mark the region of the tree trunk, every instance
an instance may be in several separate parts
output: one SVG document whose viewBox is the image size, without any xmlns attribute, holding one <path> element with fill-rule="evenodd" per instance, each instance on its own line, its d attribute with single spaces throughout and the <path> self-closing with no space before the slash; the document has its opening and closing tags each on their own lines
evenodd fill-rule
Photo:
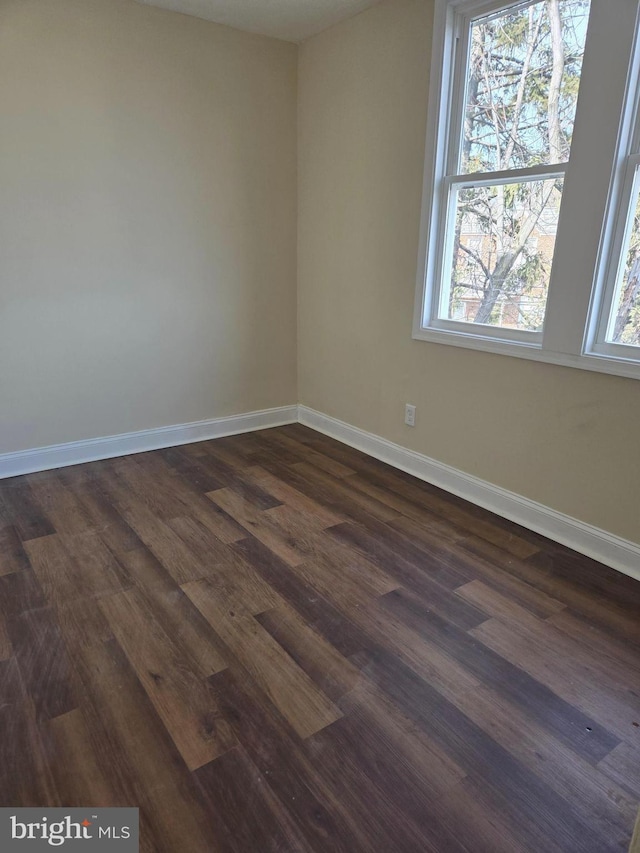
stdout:
<svg viewBox="0 0 640 853">
<path fill-rule="evenodd" d="M 474 323 L 485 324 L 489 322 L 492 312 L 504 288 L 506 280 L 520 252 L 509 252 L 500 257 L 489 280 L 489 285 L 486 289 L 481 303 L 474 319 Z"/>
<path fill-rule="evenodd" d="M 564 159 L 562 153 L 562 139 L 559 114 L 559 105 L 562 79 L 564 71 L 565 59 L 562 35 L 562 23 L 559 9 L 558 0 L 547 0 L 547 7 L 549 15 L 553 62 L 552 74 L 549 86 L 549 95 L 547 108 L 548 114 L 549 148 L 550 163 L 559 163 Z"/>
<path fill-rule="evenodd" d="M 620 306 L 614 327 L 613 342 L 620 343 L 622 335 L 630 319 L 632 311 L 640 295 L 640 252 L 637 253 L 628 277 L 627 283 L 624 289 Z"/>
</svg>

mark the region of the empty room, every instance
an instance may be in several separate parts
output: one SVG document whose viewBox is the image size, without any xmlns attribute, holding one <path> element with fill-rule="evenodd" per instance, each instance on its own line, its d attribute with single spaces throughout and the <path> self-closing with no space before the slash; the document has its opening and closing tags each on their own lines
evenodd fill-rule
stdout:
<svg viewBox="0 0 640 853">
<path fill-rule="evenodd" d="M 198 853 L 640 853 L 640 0 L 0 0 L 0 851 Z"/>
</svg>

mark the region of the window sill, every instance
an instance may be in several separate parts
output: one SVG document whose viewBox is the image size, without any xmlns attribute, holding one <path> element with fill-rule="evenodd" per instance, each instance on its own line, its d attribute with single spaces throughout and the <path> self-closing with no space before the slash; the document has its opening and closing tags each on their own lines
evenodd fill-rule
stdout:
<svg viewBox="0 0 640 853">
<path fill-rule="evenodd" d="M 458 332 L 444 331 L 422 327 L 413 331 L 413 339 L 519 358 L 629 378 L 640 379 L 640 353 L 638 362 L 596 354 L 576 355 L 545 350 L 540 345 L 494 339 Z"/>
</svg>

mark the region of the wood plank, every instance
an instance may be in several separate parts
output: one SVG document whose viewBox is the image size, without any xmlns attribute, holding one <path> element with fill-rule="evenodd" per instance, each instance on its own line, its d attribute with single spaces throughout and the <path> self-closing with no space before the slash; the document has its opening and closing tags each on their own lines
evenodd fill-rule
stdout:
<svg viewBox="0 0 640 853">
<path fill-rule="evenodd" d="M 345 514 L 352 515 L 355 506 L 361 508 L 367 515 L 384 522 L 400 517 L 398 511 L 387 504 L 353 486 L 354 477 L 340 479 L 336 478 L 307 462 L 302 462 L 292 465 L 292 469 L 326 494 L 329 494 L 336 505 L 345 508 Z"/>
<path fill-rule="evenodd" d="M 30 610 L 9 618 L 7 622 L 7 631 L 27 694 L 33 703 L 36 723 L 50 719 L 74 709 L 77 703 L 73 682 L 73 668 L 53 610 L 48 607 L 37 610 Z"/>
<path fill-rule="evenodd" d="M 43 736 L 46 740 L 50 766 L 61 807 L 73 808 L 81 804 L 86 807 L 117 807 L 126 803 L 113 787 L 100 765 L 100 759 L 96 752 L 91 730 L 82 710 L 78 708 L 49 721 L 43 729 Z M 102 762 L 107 757 L 102 756 Z"/>
<path fill-rule="evenodd" d="M 448 519 L 434 513 L 428 509 L 421 503 L 409 500 L 403 495 L 373 484 L 365 475 L 355 475 L 348 480 L 348 485 L 355 491 L 387 507 L 390 515 L 390 519 L 383 519 L 400 524 L 405 521 L 409 521 L 427 533 L 438 538 L 439 542 L 454 542 L 466 535 L 464 528 L 458 526 Z"/>
<path fill-rule="evenodd" d="M 318 591 L 308 584 L 292 569 L 255 538 L 250 537 L 233 546 L 279 594 L 303 616 L 308 626 L 323 636 L 343 655 L 349 656 L 368 647 L 369 642 L 367 637 Z"/>
<path fill-rule="evenodd" d="M 174 473 L 180 476 L 185 488 L 200 494 L 204 494 L 209 491 L 213 491 L 224 487 L 225 483 L 220 479 L 214 476 L 204 465 L 200 464 L 198 457 L 191 455 L 186 447 L 176 447 L 160 450 L 158 454 Z"/>
<path fill-rule="evenodd" d="M 185 664 L 203 679 L 224 669 L 227 665 L 221 642 L 213 630 L 190 600 L 151 553 L 143 548 L 129 553 L 124 558 L 126 567 L 137 588 L 160 623 L 170 636 L 174 644 L 182 650 Z"/>
<path fill-rule="evenodd" d="M 464 548 L 473 554 L 477 554 L 493 562 L 497 567 L 522 579 L 566 605 L 575 612 L 613 635 L 622 637 L 625 642 L 640 644 L 640 621 L 638 617 L 638 608 L 634 601 L 615 599 L 602 590 L 592 591 L 583 582 L 579 565 L 572 565 L 570 570 L 563 576 L 552 570 L 552 564 L 544 559 L 544 555 L 536 555 L 536 562 L 512 558 L 503 551 L 487 542 L 474 538 L 465 541 Z"/>
<path fill-rule="evenodd" d="M 147 454 L 144 462 L 147 472 L 158 481 L 164 482 L 175 498 L 179 500 L 180 507 L 174 505 L 174 511 L 161 516 L 166 520 L 175 517 L 192 517 L 208 528 L 217 538 L 226 543 L 231 543 L 243 538 L 246 534 L 244 530 L 220 508 L 213 506 L 206 498 L 204 493 L 225 487 L 229 478 L 216 472 L 215 477 L 206 463 L 209 455 L 206 449 L 209 443 L 204 442 L 202 456 L 194 457 L 191 452 L 193 445 L 170 449 L 159 454 Z M 268 501 L 268 505 L 273 505 L 273 501 Z"/>
<path fill-rule="evenodd" d="M 99 596 L 125 590 L 131 586 L 131 580 L 123 566 L 121 559 L 117 558 L 109 548 L 103 538 L 102 532 L 92 531 L 78 535 L 61 535 L 61 543 L 72 556 L 80 571 L 80 579 L 78 588 L 83 590 L 85 595 Z M 30 557 L 34 547 L 30 545 L 26 547 Z"/>
<path fill-rule="evenodd" d="M 392 751 L 394 763 L 401 773 L 409 772 L 420 779 L 420 788 L 434 798 L 438 798 L 461 781 L 465 775 L 464 771 L 431 739 L 381 691 L 365 677 L 361 676 L 351 691 L 339 699 L 338 705 L 358 729 L 360 738 L 370 738 L 377 742 L 384 741 Z"/>
<path fill-rule="evenodd" d="M 236 747 L 217 761 L 197 771 L 195 777 L 205 800 L 220 822 L 237 853 L 254 850 L 266 853 L 312 853 L 312 849 L 306 842 L 303 836 L 255 766 L 241 747 Z"/>
<path fill-rule="evenodd" d="M 394 470 L 389 465 L 339 441 L 316 431 L 299 423 L 283 426 L 277 431 L 288 436 L 298 444 L 315 450 L 340 462 L 346 467 L 361 475 L 381 471 L 390 472 Z"/>
<path fill-rule="evenodd" d="M 423 637 L 389 612 L 381 612 L 374 600 L 355 585 L 346 583 L 344 578 L 329 573 L 312 561 L 294 569 L 304 583 L 317 590 L 336 606 L 366 637 L 366 650 L 379 646 L 391 648 L 417 673 L 435 685 L 445 695 L 456 695 L 461 690 L 468 690 L 477 686 L 478 680 L 462 666 L 433 644 L 425 642 Z"/>
<path fill-rule="evenodd" d="M 499 790 L 486 785 L 483 778 L 477 774 L 470 774 L 461 784 L 460 788 L 465 792 L 466 796 L 475 798 L 476 808 L 492 822 L 494 814 L 498 813 L 503 842 L 508 839 L 512 839 L 517 849 L 524 844 L 527 851 L 543 850 L 555 853 L 613 853 L 619 849 L 619 844 L 592 834 L 568 812 L 568 822 L 572 826 L 568 832 L 560 822 L 550 803 L 544 802 L 536 804 L 536 810 L 523 808 L 515 804 Z"/>
<path fill-rule="evenodd" d="M 635 675 L 640 679 L 640 654 L 636 648 L 604 632 L 587 619 L 583 618 L 566 609 L 549 617 L 546 621 L 557 629 L 564 635 L 569 637 L 579 644 L 588 653 L 601 662 L 604 667 L 617 666 L 623 665 L 630 670 L 631 678 Z"/>
<path fill-rule="evenodd" d="M 600 730 L 608 731 L 620 740 L 634 735 L 633 722 L 637 717 L 640 710 L 638 683 L 620 685 L 615 678 L 606 678 L 603 672 L 598 673 L 577 656 L 575 660 L 568 661 L 559 653 L 552 657 L 551 650 L 555 649 L 554 637 L 548 637 L 539 631 L 528 630 L 524 627 L 506 626 L 498 619 L 493 618 L 469 632 L 481 643 L 527 673 L 576 710 L 583 719 L 576 721 L 590 737 Z"/>
<path fill-rule="evenodd" d="M 421 678 L 431 684 L 441 695 L 454 700 L 463 692 L 472 690 L 480 684 L 474 673 L 467 667 L 466 662 L 457 662 L 448 651 L 425 639 L 424 635 L 408 626 L 403 620 L 390 611 L 383 611 L 375 604 L 367 608 L 361 607 L 351 613 L 351 618 L 364 630 L 369 634 L 376 648 L 388 648 Z"/>
<path fill-rule="evenodd" d="M 545 547 L 527 559 L 529 563 L 558 578 L 565 579 L 596 595 L 606 596 L 606 600 L 619 606 L 628 608 L 637 615 L 640 611 L 640 584 L 634 579 L 577 552 L 545 539 Z"/>
<path fill-rule="evenodd" d="M 186 849 L 195 853 L 227 853 L 231 849 L 225 840 L 219 826 L 207 809 L 200 792 L 169 735 L 119 645 L 114 640 L 106 643 L 94 642 L 78 648 L 77 664 L 85 690 L 83 707 L 96 756 L 103 757 L 100 765 L 110 785 L 114 787 L 120 804 L 140 808 L 142 849 L 164 853 Z"/>
<path fill-rule="evenodd" d="M 395 554 L 418 570 L 418 577 L 413 581 L 419 583 L 419 574 L 426 574 L 429 579 L 438 583 L 448 589 L 452 589 L 475 577 L 475 565 L 469 560 L 464 558 L 456 548 L 455 542 L 440 537 L 434 545 L 434 537 L 423 524 L 402 517 L 398 517 L 385 524 L 372 524 L 365 526 L 365 531 L 374 548 Z M 358 525 L 335 527 L 337 533 L 361 530 Z M 360 547 L 367 547 L 363 540 Z"/>
<path fill-rule="evenodd" d="M 25 549 L 48 602 L 52 604 L 64 604 L 73 599 L 113 594 L 132 585 L 124 571 L 113 555 L 94 531 L 79 535 L 67 536 L 56 534 L 25 542 Z"/>
<path fill-rule="evenodd" d="M 158 518 L 149 510 L 141 506 L 123 510 L 123 515 L 144 545 L 156 558 L 178 584 L 201 578 L 207 574 L 207 567 L 200 562 L 168 524 Z"/>
<path fill-rule="evenodd" d="M 270 509 L 282 503 L 248 475 L 243 469 L 234 467 L 223 460 L 215 450 L 208 449 L 207 454 L 199 460 L 200 464 L 227 488 L 234 492 L 238 497 L 258 511 Z"/>
<path fill-rule="evenodd" d="M 158 509 L 158 497 L 150 494 L 141 501 L 135 492 L 127 488 L 118 477 L 109 472 L 101 478 L 107 493 L 120 514 L 137 535 L 141 543 L 149 549 L 175 580 L 179 584 L 202 577 L 207 572 L 204 568 L 180 539 L 165 522 L 161 516 L 170 518 L 180 513 L 170 513 L 177 508 L 185 509 L 177 500 L 174 504 L 162 504 Z M 152 492 L 157 493 L 155 483 Z"/>
<path fill-rule="evenodd" d="M 369 480 L 374 484 L 400 494 L 424 507 L 432 513 L 464 529 L 520 558 L 527 558 L 539 552 L 539 546 L 532 544 L 516 532 L 517 526 L 513 524 L 504 528 L 498 517 L 442 491 L 419 481 L 414 478 L 396 471 L 369 476 Z"/>
<path fill-rule="evenodd" d="M 0 576 L 7 575 L 23 571 L 28 565 L 28 560 L 24 551 L 21 540 L 16 531 L 13 525 L 0 527 Z"/>
<path fill-rule="evenodd" d="M 584 851 L 584 839 L 589 837 L 587 828 L 573 813 L 567 802 L 539 779 L 533 772 L 516 760 L 499 744 L 487 735 L 450 701 L 437 692 L 426 680 L 422 680 L 393 655 L 380 649 L 366 658 L 367 677 L 381 689 L 442 748 L 459 767 L 477 781 L 485 797 L 486 807 L 489 812 L 495 811 L 515 826 L 534 850 L 554 851 L 559 853 Z"/>
<path fill-rule="evenodd" d="M 383 531 L 373 533 L 353 524 L 344 524 L 332 528 L 327 532 L 339 542 L 360 553 L 389 576 L 395 578 L 394 589 L 401 585 L 412 590 L 429 602 L 429 606 L 444 617 L 465 629 L 480 624 L 486 617 L 479 609 L 471 605 L 460 606 L 460 599 L 430 576 L 428 562 L 403 548 L 392 540 L 388 545 L 385 540 Z"/>
<path fill-rule="evenodd" d="M 590 758 L 581 756 L 552 734 L 524 708 L 506 700 L 501 691 L 483 685 L 457 700 L 457 707 L 489 736 L 503 747 L 517 760 L 532 771 L 569 804 L 574 812 L 585 825 L 591 825 L 599 839 L 613 839 L 623 837 L 635 813 L 636 802 L 620 786 L 612 783 L 605 773 L 596 771 Z"/>
<path fill-rule="evenodd" d="M 640 799 L 640 774 L 637 770 L 640 766 L 640 746 L 636 743 L 622 742 L 598 763 L 598 767 L 606 773 L 607 777 L 615 781 L 637 798 Z"/>
<path fill-rule="evenodd" d="M 52 534 L 56 532 L 51 522 L 36 501 L 25 477 L 16 477 L 3 481 L 0 485 L 0 492 L 8 514 L 7 524 L 12 524 L 20 540 L 25 541 Z"/>
<path fill-rule="evenodd" d="M 91 522 L 92 529 L 98 532 L 105 543 L 116 556 L 143 545 L 134 532 L 126 523 L 111 502 L 104 489 L 99 477 L 100 468 L 94 469 L 91 465 L 85 466 L 81 465 L 63 469 L 56 472 L 60 481 L 74 496 Z"/>
<path fill-rule="evenodd" d="M 353 601 L 359 600 L 363 602 L 386 594 L 399 586 L 399 581 L 384 569 L 358 551 L 344 547 L 342 543 L 332 537 L 330 528 L 323 536 L 315 537 L 309 541 L 309 558 L 304 565 L 313 565 L 316 572 L 321 572 L 326 576 L 325 583 L 340 583 Z"/>
<path fill-rule="evenodd" d="M 327 600 L 350 621 L 354 622 L 354 615 L 364 605 L 381 594 L 378 590 L 372 591 L 370 587 L 363 587 L 358 581 L 358 572 L 352 573 L 348 571 L 344 572 L 329 558 L 325 555 L 318 556 L 292 568 L 301 584 L 312 590 L 314 595 L 318 593 Z"/>
<path fill-rule="evenodd" d="M 169 522 L 170 527 L 177 533 L 206 569 L 206 578 L 230 606 L 234 601 L 253 614 L 278 606 L 280 602 L 280 598 L 263 578 L 234 551 L 216 539 L 211 532 L 197 521 L 189 518 L 178 518 Z"/>
<path fill-rule="evenodd" d="M 42 511 L 44 515 L 51 523 L 57 533 L 78 534 L 85 533 L 93 528 L 92 519 L 81 503 L 71 491 L 67 489 L 61 479 L 57 476 L 55 471 L 30 474 L 25 478 L 35 501 Z"/>
<path fill-rule="evenodd" d="M 0 661 L 7 661 L 12 655 L 12 646 L 8 634 L 6 624 L 6 619 L 4 615 L 0 613 Z"/>
<path fill-rule="evenodd" d="M 449 790 L 431 806 L 433 812 L 451 827 L 459 843 L 467 850 L 477 853 L 531 853 L 532 849 L 525 838 L 520 838 L 507 826 L 507 821 L 502 818 L 500 810 L 488 808 L 481 795 L 478 783 L 467 776 L 454 788 Z"/>
<path fill-rule="evenodd" d="M 317 688 L 309 677 L 278 644 L 249 614 L 228 609 L 220 600 L 207 580 L 184 585 L 183 589 L 254 679 L 263 689 L 275 705 L 289 721 L 301 738 L 305 738 L 335 721 L 341 716 L 339 709 Z"/>
<path fill-rule="evenodd" d="M 343 516 L 348 520 L 356 521 L 366 526 L 372 520 L 376 521 L 380 518 L 389 518 L 391 514 L 389 508 L 357 493 L 355 496 L 357 500 L 349 494 L 343 493 L 341 486 L 342 481 L 330 477 L 312 466 L 308 470 L 304 467 L 305 463 L 299 463 L 294 467 L 286 467 L 281 461 L 262 460 L 261 465 L 280 480 L 325 507 Z M 346 490 L 349 490 L 348 481 L 344 481 Z"/>
<path fill-rule="evenodd" d="M 359 671 L 328 642 L 308 625 L 302 617 L 289 605 L 283 602 L 278 607 L 260 614 L 256 618 L 259 623 L 289 655 L 311 678 L 324 694 L 334 701 L 353 689 L 360 677 Z"/>
<path fill-rule="evenodd" d="M 59 800 L 44 750 L 33 704 L 26 693 L 16 657 L 0 662 L 0 731 L 0 797 L 3 807 L 58 806 Z"/>
<path fill-rule="evenodd" d="M 25 544 L 30 548 L 29 556 L 32 567 L 46 598 L 48 604 L 53 605 L 66 602 L 70 599 L 82 597 L 82 589 L 77 589 L 77 584 L 82 582 L 80 571 L 64 546 L 58 533 Z"/>
<path fill-rule="evenodd" d="M 597 761 L 616 744 L 617 739 L 607 724 L 603 724 L 561 695 L 557 694 L 544 679 L 537 679 L 519 657 L 517 660 L 502 650 L 475 641 L 489 621 L 469 632 L 461 631 L 426 608 L 408 593 L 398 591 L 385 597 L 380 603 L 395 614 L 400 624 L 410 626 L 417 635 L 427 639 L 480 683 L 497 687 L 505 698 L 525 709 L 534 717 L 543 721 L 545 726 L 559 739 L 584 756 Z M 458 701 L 458 695 L 453 694 L 454 701 Z"/>
<path fill-rule="evenodd" d="M 334 849 L 338 851 L 367 850 L 366 835 L 353 820 L 331 788 L 325 784 L 317 766 L 309 760 L 298 747 L 297 737 L 287 723 L 269 703 L 264 701 L 264 695 L 250 678 L 228 670 L 211 678 L 210 682 L 222 710 L 231 721 L 237 737 L 266 782 L 281 802 L 286 804 L 291 815 L 315 850 Z"/>
<path fill-rule="evenodd" d="M 0 576 L 0 611 L 8 618 L 32 609 L 36 609 L 46 606 L 46 601 L 42 589 L 30 565 L 24 571 Z"/>
<path fill-rule="evenodd" d="M 539 624 L 539 620 L 529 611 L 517 603 L 487 586 L 482 581 L 474 580 L 456 589 L 456 595 L 471 603 L 485 614 L 485 621 L 494 616 L 511 623 L 528 625 L 535 628 Z"/>
<path fill-rule="evenodd" d="M 0 481 L 0 530 L 12 526 L 13 514 L 4 497 L 5 490 L 8 488 L 9 480 Z"/>
<path fill-rule="evenodd" d="M 323 520 L 330 521 L 331 524 L 319 523 L 320 517 L 315 517 L 312 512 L 302 512 L 297 508 L 283 503 L 280 507 L 272 508 L 264 513 L 265 517 L 272 519 L 281 519 L 280 523 L 286 529 L 289 536 L 300 550 L 305 550 L 305 539 L 311 539 L 328 527 L 343 520 L 336 514 L 329 513 L 321 508 L 321 516 Z M 310 505 L 317 502 L 303 495 L 304 500 Z"/>
<path fill-rule="evenodd" d="M 305 745 L 305 751 L 311 761 L 321 768 L 322 777 L 336 792 L 351 813 L 358 816 L 361 824 L 366 821 L 377 838 L 377 849 L 400 850 L 410 853 L 437 853 L 443 849 L 456 853 L 462 853 L 463 849 L 446 829 L 433 821 L 430 812 L 424 809 L 424 798 L 416 791 L 415 780 L 405 766 L 400 774 L 393 759 L 389 760 L 383 740 L 370 737 L 359 738 L 357 730 L 349 717 L 344 717 L 329 730 L 316 733 Z"/>
<path fill-rule="evenodd" d="M 113 634 L 107 621 L 99 607 L 99 599 L 92 598 L 76 599 L 57 603 L 54 608 L 56 619 L 67 648 L 71 650 L 76 650 L 80 647 L 104 643 L 113 640 Z"/>
<path fill-rule="evenodd" d="M 262 485 L 262 487 L 285 505 L 299 513 L 304 517 L 306 523 L 314 529 L 320 530 L 345 521 L 343 516 L 326 508 L 321 504 L 294 488 L 263 468 L 256 465 L 247 469 L 247 475 L 254 481 Z"/>
<path fill-rule="evenodd" d="M 640 808 L 638 814 L 632 835 L 629 849 L 629 853 L 640 853 Z"/>
<path fill-rule="evenodd" d="M 163 520 L 179 515 L 184 511 L 184 504 L 178 491 L 170 486 L 176 478 L 171 476 L 170 470 L 161 465 L 162 460 L 155 456 L 151 463 L 145 460 L 146 454 L 138 454 L 111 460 L 106 471 L 101 478 L 109 495 L 115 498 L 116 508 L 137 506 Z M 148 469 L 151 465 L 153 472 Z"/>
<path fill-rule="evenodd" d="M 205 497 L 195 505 L 190 507 L 189 516 L 208 529 L 221 541 L 226 544 L 231 544 L 243 540 L 247 535 L 247 531 L 226 512 Z"/>
<path fill-rule="evenodd" d="M 236 521 L 249 533 L 261 541 L 271 550 L 290 565 L 297 565 L 305 559 L 305 554 L 300 550 L 298 541 L 291 543 L 285 532 L 281 530 L 275 522 L 271 520 L 267 514 L 259 512 L 234 491 L 227 488 L 206 494 L 208 498 Z"/>
<path fill-rule="evenodd" d="M 210 692 L 202 681 L 183 664 L 179 652 L 136 590 L 131 590 L 101 599 L 100 607 L 145 691 L 172 738 L 189 769 L 193 770 L 217 758 L 236 744 L 227 722 L 220 713 Z"/>
<path fill-rule="evenodd" d="M 430 567 L 430 574 L 442 584 L 454 588 L 475 579 L 481 579 L 485 584 L 503 592 L 536 615 L 545 617 L 561 611 L 566 608 L 566 604 L 543 592 L 530 582 L 536 576 L 525 572 L 523 577 L 510 574 L 511 567 L 517 562 L 517 558 L 500 549 L 473 536 L 475 542 L 481 542 L 487 558 L 468 551 L 469 537 L 454 543 L 439 538 L 411 519 L 401 518 L 390 523 L 391 527 L 407 536 L 414 546 L 426 552 L 440 569 L 435 574 Z M 450 574 L 453 582 L 447 582 Z M 456 583 L 456 576 L 461 579 Z"/>
<path fill-rule="evenodd" d="M 292 439 L 282 431 L 274 431 L 268 436 L 274 443 L 299 456 L 300 461 L 309 463 L 322 470 L 334 477 L 339 478 L 345 478 L 355 473 L 353 469 L 338 462 L 329 455 L 326 455 L 315 450 L 308 446 L 300 445 L 296 440 Z"/>
<path fill-rule="evenodd" d="M 253 432 L 244 434 L 230 435 L 205 444 L 205 450 L 207 455 L 219 461 L 223 462 L 234 471 L 242 471 L 254 464 L 254 451 Z"/>
</svg>

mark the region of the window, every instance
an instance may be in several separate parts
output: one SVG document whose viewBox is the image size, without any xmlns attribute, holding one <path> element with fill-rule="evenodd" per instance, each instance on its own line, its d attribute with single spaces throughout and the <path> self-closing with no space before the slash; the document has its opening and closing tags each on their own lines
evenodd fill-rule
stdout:
<svg viewBox="0 0 640 853">
<path fill-rule="evenodd" d="M 619 143 L 617 168 L 614 177 L 609 211 L 610 235 L 604 242 L 600 268 L 600 287 L 596 295 L 594 326 L 588 345 L 593 352 L 621 358 L 640 359 L 640 79 L 640 46 L 637 32 L 633 61 L 626 98 L 623 123 Z"/>
<path fill-rule="evenodd" d="M 419 269 L 414 337 L 423 339 L 640 377 L 640 127 L 637 92 L 625 94 L 640 73 L 635 40 L 639 0 L 618 0 L 614 16 L 609 0 L 534 0 L 512 3 L 471 0 L 437 0 Z M 638 125 L 625 135 L 622 128 L 634 123 Z M 615 219 L 618 224 L 607 229 L 602 225 Z"/>
</svg>

